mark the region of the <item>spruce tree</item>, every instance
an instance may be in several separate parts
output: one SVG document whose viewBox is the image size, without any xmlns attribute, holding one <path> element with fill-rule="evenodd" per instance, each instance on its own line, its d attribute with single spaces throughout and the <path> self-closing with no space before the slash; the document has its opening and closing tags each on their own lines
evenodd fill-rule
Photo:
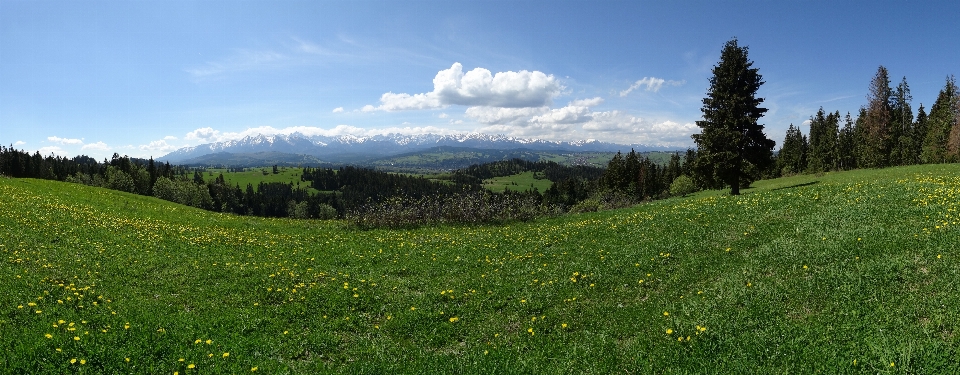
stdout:
<svg viewBox="0 0 960 375">
<path fill-rule="evenodd" d="M 856 138 L 854 126 L 854 122 L 849 112 L 848 112 L 845 118 L 845 123 L 843 128 L 839 131 L 837 144 L 838 158 L 838 169 L 843 170 L 850 170 L 856 168 Z"/>
<path fill-rule="evenodd" d="M 709 89 L 702 108 L 703 120 L 696 123 L 703 131 L 692 136 L 698 147 L 697 163 L 700 173 L 711 174 L 724 186 L 730 186 L 732 195 L 739 195 L 741 186 L 747 186 L 772 164 L 772 152 L 775 142 L 767 138 L 763 131 L 764 126 L 757 123 L 767 110 L 758 106 L 765 100 L 755 96 L 763 82 L 757 68 L 752 68 L 753 62 L 748 59 L 748 47 L 738 47 L 737 39 L 727 41 L 722 51 L 719 63 L 714 67 Z"/>
<path fill-rule="evenodd" d="M 928 118 L 922 103 L 918 110 L 917 117 L 912 127 L 911 138 L 911 145 L 912 149 L 910 153 L 912 157 L 912 164 L 917 164 L 922 163 L 921 155 L 924 143 L 928 130 Z"/>
<path fill-rule="evenodd" d="M 936 101 L 932 107 L 927 120 L 927 134 L 924 141 L 921 157 L 924 163 L 942 163 L 948 160 L 948 142 L 953 129 L 957 124 L 959 118 L 958 109 L 960 105 L 960 93 L 957 89 L 954 77 L 949 75 L 944 88 L 940 92 Z"/>
<path fill-rule="evenodd" d="M 807 140 L 798 127 L 790 123 L 783 144 L 777 158 L 777 162 L 781 172 L 784 175 L 789 175 L 799 173 L 803 171 L 807 164 L 806 158 L 807 156 Z"/>
<path fill-rule="evenodd" d="M 890 154 L 893 135 L 891 123 L 892 115 L 891 100 L 892 92 L 887 69 L 881 65 L 871 82 L 866 111 L 862 123 L 863 137 L 862 142 L 863 152 L 859 161 L 861 167 L 872 168 L 884 167 L 889 165 Z"/>
<path fill-rule="evenodd" d="M 913 115 L 910 103 L 913 100 L 905 76 L 902 80 L 893 92 L 891 99 L 891 112 L 892 116 L 891 123 L 892 146 L 890 158 L 890 165 L 906 165 L 913 164 L 914 159 L 912 142 L 913 138 L 911 134 L 913 130 Z"/>
</svg>

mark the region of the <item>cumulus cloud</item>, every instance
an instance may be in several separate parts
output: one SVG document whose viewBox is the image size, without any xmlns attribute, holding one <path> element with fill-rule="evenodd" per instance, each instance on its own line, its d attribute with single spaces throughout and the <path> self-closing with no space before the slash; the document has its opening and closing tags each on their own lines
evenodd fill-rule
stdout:
<svg viewBox="0 0 960 375">
<path fill-rule="evenodd" d="M 445 113 L 440 113 L 438 116 L 438 118 L 445 119 L 449 117 L 449 115 Z"/>
<path fill-rule="evenodd" d="M 177 150 L 179 147 L 167 143 L 166 140 L 156 140 L 149 143 L 145 145 L 141 145 L 137 148 L 141 151 L 153 151 L 163 153 L 168 153 Z"/>
<path fill-rule="evenodd" d="M 66 156 L 67 152 L 58 146 L 48 146 L 40 148 L 36 151 L 45 156 L 52 154 L 60 156 Z"/>
<path fill-rule="evenodd" d="M 56 136 L 52 136 L 47 138 L 48 141 L 65 145 L 68 145 L 83 144 L 83 141 L 80 139 L 73 139 L 61 138 Z"/>
<path fill-rule="evenodd" d="M 108 145 L 101 141 L 97 141 L 99 142 L 86 144 L 81 147 L 81 150 L 94 150 L 105 151 L 109 149 Z"/>
<path fill-rule="evenodd" d="M 685 146 L 691 143 L 690 135 L 695 133 L 700 129 L 693 123 L 679 123 L 672 121 L 653 121 L 634 116 L 618 111 L 609 111 L 605 112 L 596 112 L 592 114 L 592 119 L 583 125 L 582 129 L 590 138 L 611 141 L 618 139 L 625 139 L 631 142 L 651 145 L 674 146 Z"/>
<path fill-rule="evenodd" d="M 500 108 L 492 107 L 478 106 L 469 108 L 465 111 L 466 116 L 474 119 L 482 124 L 493 125 L 514 124 L 528 121 L 532 117 L 545 113 L 550 110 L 548 106 L 528 108 Z"/>
<path fill-rule="evenodd" d="M 166 136 L 162 139 L 167 140 L 177 140 L 178 138 L 174 136 Z"/>
<path fill-rule="evenodd" d="M 344 112 L 344 108 L 342 107 L 338 107 L 334 109 L 333 108 L 332 113 L 339 113 Z"/>
<path fill-rule="evenodd" d="M 627 89 L 620 92 L 620 97 L 625 97 L 631 92 L 644 86 L 646 86 L 645 90 L 648 91 L 658 92 L 664 85 L 669 86 L 679 86 L 685 84 L 686 80 L 679 81 L 669 80 L 653 77 L 644 77 L 633 84 Z"/>
<path fill-rule="evenodd" d="M 216 142 L 220 140 L 220 134 L 221 132 L 210 127 L 203 128 L 199 128 L 186 134 L 185 139 L 190 140 L 196 140 L 208 142 Z"/>
<path fill-rule="evenodd" d="M 586 122 L 592 119 L 590 107 L 599 105 L 603 102 L 603 98 L 598 97 L 588 99 L 574 100 L 564 107 L 556 109 L 552 109 L 542 115 L 531 118 L 528 122 L 543 124 L 573 124 Z"/>
<path fill-rule="evenodd" d="M 19 140 L 17 141 L 12 145 L 17 146 L 25 145 L 27 143 L 23 141 L 19 141 Z"/>
<path fill-rule="evenodd" d="M 428 93 L 414 94 L 388 92 L 381 96 L 379 106 L 366 105 L 362 110 L 367 111 L 380 110 L 391 111 L 440 108 L 450 105 L 456 105 L 507 108 L 527 108 L 548 106 L 556 96 L 562 92 L 563 87 L 555 77 L 538 71 L 500 72 L 494 74 L 483 68 L 476 68 L 464 73 L 461 63 L 454 63 L 451 68 L 439 71 L 433 80 L 434 90 Z"/>
</svg>

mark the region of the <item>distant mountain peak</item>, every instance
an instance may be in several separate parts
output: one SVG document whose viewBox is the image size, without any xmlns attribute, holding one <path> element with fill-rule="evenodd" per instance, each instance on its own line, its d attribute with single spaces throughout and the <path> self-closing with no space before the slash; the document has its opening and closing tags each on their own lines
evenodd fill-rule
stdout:
<svg viewBox="0 0 960 375">
<path fill-rule="evenodd" d="M 332 136 L 315 135 L 311 136 L 297 132 L 289 134 L 266 135 L 262 134 L 251 135 L 238 140 L 231 140 L 181 148 L 157 159 L 174 163 L 214 153 L 226 153 L 251 154 L 273 152 L 307 155 L 334 163 L 376 158 L 410 152 L 414 152 L 438 146 L 451 146 L 481 149 L 508 150 L 521 148 L 531 150 L 585 152 L 606 152 L 625 151 L 631 148 L 641 151 L 660 151 L 675 150 L 673 148 L 638 145 L 623 145 L 604 142 L 593 139 L 568 142 L 526 138 L 517 138 L 500 134 L 467 133 L 448 135 L 429 134 L 407 135 L 394 133 L 385 135 L 363 136 L 346 135 Z"/>
</svg>

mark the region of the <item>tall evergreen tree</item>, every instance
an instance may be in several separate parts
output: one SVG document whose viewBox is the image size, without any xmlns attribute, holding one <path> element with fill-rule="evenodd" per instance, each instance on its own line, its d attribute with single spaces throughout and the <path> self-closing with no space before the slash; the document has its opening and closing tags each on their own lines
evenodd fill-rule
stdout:
<svg viewBox="0 0 960 375">
<path fill-rule="evenodd" d="M 845 118 L 844 127 L 840 130 L 838 135 L 837 150 L 838 154 L 837 157 L 838 161 L 837 166 L 839 170 L 848 170 L 856 168 L 856 155 L 855 151 L 856 147 L 856 138 L 854 126 L 854 122 L 849 112 L 848 112 Z"/>
<path fill-rule="evenodd" d="M 765 100 L 755 96 L 763 82 L 757 68 L 752 68 L 753 62 L 748 59 L 748 47 L 738 47 L 737 39 L 727 41 L 722 51 L 720 61 L 714 68 L 707 95 L 703 100 L 703 120 L 696 123 L 703 131 L 692 136 L 698 147 L 697 164 L 701 173 L 710 173 L 724 185 L 731 187 L 731 195 L 739 195 L 741 186 L 747 186 L 772 164 L 772 152 L 775 142 L 767 138 L 763 131 L 764 126 L 757 123 L 767 110 L 758 106 Z"/>
<path fill-rule="evenodd" d="M 889 85 L 890 83 L 887 68 L 880 66 L 875 76 L 871 81 L 866 110 L 866 115 L 862 122 L 863 148 L 863 153 L 858 161 L 861 167 L 874 168 L 887 166 L 889 163 L 893 134 L 891 126 L 892 113 L 891 102 L 892 91 Z"/>
<path fill-rule="evenodd" d="M 948 144 L 952 130 L 957 124 L 959 118 L 958 109 L 960 105 L 960 96 L 953 76 L 949 76 L 944 87 L 940 92 L 936 101 L 932 107 L 927 120 L 928 130 L 923 144 L 921 158 L 924 163 L 942 163 L 948 160 Z"/>
<path fill-rule="evenodd" d="M 811 118 L 809 142 L 810 146 L 807 159 L 808 163 L 807 167 L 812 172 L 822 172 L 831 170 L 835 168 L 838 131 L 839 123 L 839 112 L 826 114 L 821 107 L 817 114 Z"/>
<path fill-rule="evenodd" d="M 923 162 L 921 156 L 925 139 L 928 131 L 928 118 L 922 103 L 918 110 L 917 116 L 912 127 L 911 136 L 911 144 L 912 150 L 909 152 L 912 157 L 912 164 L 918 164 Z"/>
<path fill-rule="evenodd" d="M 915 157 L 912 152 L 914 148 L 912 144 L 913 138 L 911 134 L 913 130 L 913 115 L 911 107 L 912 96 L 905 77 L 903 77 L 901 82 L 893 92 L 891 99 L 891 113 L 892 115 L 891 124 L 892 146 L 890 160 L 890 165 L 906 165 L 913 164 Z"/>
<path fill-rule="evenodd" d="M 780 151 L 777 158 L 777 162 L 782 174 L 787 175 L 799 173 L 803 171 L 807 164 L 807 138 L 801 133 L 800 128 L 790 124 L 787 131 Z"/>
</svg>

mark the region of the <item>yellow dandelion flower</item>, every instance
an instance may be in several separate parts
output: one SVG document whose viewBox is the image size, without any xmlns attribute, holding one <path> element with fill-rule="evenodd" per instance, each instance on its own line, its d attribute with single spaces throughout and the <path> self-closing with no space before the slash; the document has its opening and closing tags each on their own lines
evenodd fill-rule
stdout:
<svg viewBox="0 0 960 375">
<path fill-rule="evenodd" d="M 459 319 L 458 317 L 451 317 L 450 319 L 449 317 L 449 322 L 454 323 L 460 320 Z"/>
<path fill-rule="evenodd" d="M 188 370 L 189 369 L 191 369 L 195 368 L 195 364 L 191 364 L 193 363 L 187 365 Z"/>
<path fill-rule="evenodd" d="M 53 336 L 51 334 L 47 333 L 46 335 L 45 333 L 45 336 L 47 339 L 51 339 Z"/>
<path fill-rule="evenodd" d="M 77 361 L 77 359 L 76 358 L 72 358 L 70 361 L 71 364 L 75 364 Z"/>
<path fill-rule="evenodd" d="M 223 358 L 225 358 L 229 357 L 229 352 L 224 352 L 222 355 Z"/>
<path fill-rule="evenodd" d="M 81 365 L 82 365 L 86 364 L 86 360 L 84 359 L 80 359 L 80 361 L 79 361 Z"/>
<path fill-rule="evenodd" d="M 568 325 L 566 323 L 562 323 L 564 324 L 561 324 L 561 328 L 567 328 Z"/>
<path fill-rule="evenodd" d="M 673 333 L 673 330 L 668 328 L 667 330 L 666 328 L 666 334 L 670 335 L 671 334 Z"/>
<path fill-rule="evenodd" d="M 669 313 L 665 311 L 663 314 L 665 316 L 669 316 Z"/>
<path fill-rule="evenodd" d="M 213 340 L 209 339 L 204 342 L 209 345 L 213 342 L 211 341 Z"/>
<path fill-rule="evenodd" d="M 528 328 L 527 332 L 528 331 L 531 335 L 534 335 L 534 331 L 533 328 Z"/>
<path fill-rule="evenodd" d="M 258 369 L 258 367 L 252 367 L 251 370 L 251 372 L 256 372 Z"/>
<path fill-rule="evenodd" d="M 80 339 L 80 337 L 79 336 L 75 336 L 74 339 L 75 341 L 79 341 Z"/>
</svg>

